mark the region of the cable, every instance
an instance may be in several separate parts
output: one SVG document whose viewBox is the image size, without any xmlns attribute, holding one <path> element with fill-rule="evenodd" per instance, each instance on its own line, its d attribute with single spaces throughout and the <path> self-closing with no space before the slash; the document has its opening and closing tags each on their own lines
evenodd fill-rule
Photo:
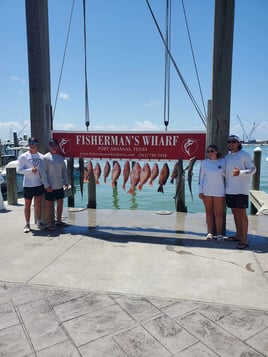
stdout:
<svg viewBox="0 0 268 357">
<path fill-rule="evenodd" d="M 54 120 L 54 116 L 55 114 L 58 97 L 60 86 L 63 70 L 65 59 L 67 47 L 70 31 L 72 19 L 73 14 L 74 2 L 76 0 L 73 0 L 72 3 L 70 18 L 68 28 L 65 45 L 63 59 L 61 67 L 60 73 L 57 90 L 56 95 L 53 112 L 52 116 L 52 120 Z"/>
<path fill-rule="evenodd" d="M 180 79 L 194 106 L 197 112 L 205 127 L 207 126 L 206 121 L 206 119 L 197 104 L 190 90 L 182 76 L 181 72 L 180 72 L 178 67 L 172 55 L 164 38 L 160 28 L 155 17 L 149 2 L 149 0 L 146 0 L 149 10 L 152 16 L 160 36 L 163 43 L 167 51 L 175 69 Z"/>
<path fill-rule="evenodd" d="M 88 90 L 87 71 L 87 57 L 86 38 L 86 0 L 83 0 L 83 8 L 84 26 L 84 59 L 85 77 L 85 124 L 88 131 L 89 123 L 90 125 L 89 115 L 89 111 L 88 94 Z"/>
</svg>

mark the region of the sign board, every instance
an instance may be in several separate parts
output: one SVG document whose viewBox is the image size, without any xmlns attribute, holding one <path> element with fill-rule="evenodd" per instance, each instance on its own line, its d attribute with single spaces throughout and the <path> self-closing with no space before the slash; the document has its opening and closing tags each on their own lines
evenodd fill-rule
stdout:
<svg viewBox="0 0 268 357">
<path fill-rule="evenodd" d="M 162 160 L 176 160 L 180 159 L 187 160 L 194 157 L 198 160 L 202 160 L 205 156 L 206 132 L 138 132 L 134 131 L 130 132 L 80 132 L 58 131 L 53 131 L 52 136 L 58 141 L 60 150 L 65 157 L 101 159 L 110 159 L 119 160 L 123 159 L 149 161 L 153 160 L 157 161 Z"/>
</svg>

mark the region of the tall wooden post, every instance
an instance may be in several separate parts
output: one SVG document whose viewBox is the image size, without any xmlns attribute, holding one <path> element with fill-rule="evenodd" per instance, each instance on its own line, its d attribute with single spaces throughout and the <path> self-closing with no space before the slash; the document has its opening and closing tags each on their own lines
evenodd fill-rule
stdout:
<svg viewBox="0 0 268 357">
<path fill-rule="evenodd" d="M 234 14 L 235 0 L 215 0 L 214 38 L 213 63 L 213 74 L 212 97 L 212 107 L 211 134 L 210 143 L 216 144 L 223 155 L 227 153 L 227 142 L 230 126 L 230 113 L 231 91 L 232 63 L 233 41 L 234 19 Z"/>
<path fill-rule="evenodd" d="M 47 0 L 25 0 L 26 12 L 27 35 L 28 53 L 29 86 L 30 104 L 31 134 L 39 139 L 39 147 L 41 152 L 46 152 L 52 127 L 51 108 L 50 72 L 49 43 L 48 16 L 48 5 Z"/>
</svg>

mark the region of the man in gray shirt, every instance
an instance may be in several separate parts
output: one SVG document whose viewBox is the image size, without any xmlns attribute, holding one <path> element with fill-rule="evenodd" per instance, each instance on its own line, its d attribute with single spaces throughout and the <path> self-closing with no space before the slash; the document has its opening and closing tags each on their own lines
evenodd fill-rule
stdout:
<svg viewBox="0 0 268 357">
<path fill-rule="evenodd" d="M 66 166 L 63 158 L 58 152 L 59 147 L 57 142 L 54 138 L 49 141 L 49 152 L 44 155 L 42 163 L 41 176 L 43 184 L 44 182 L 45 194 L 45 210 L 48 230 L 55 230 L 54 222 L 52 222 L 52 218 L 54 214 L 53 209 L 53 203 L 56 199 L 57 202 L 56 216 L 56 225 L 61 226 L 66 225 L 66 223 L 62 222 L 63 203 L 64 195 L 64 189 L 68 189 L 68 175 Z"/>
</svg>

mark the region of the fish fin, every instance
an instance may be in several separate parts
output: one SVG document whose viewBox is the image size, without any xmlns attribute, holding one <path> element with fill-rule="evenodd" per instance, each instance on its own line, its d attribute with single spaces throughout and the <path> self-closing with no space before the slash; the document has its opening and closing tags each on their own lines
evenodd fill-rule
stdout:
<svg viewBox="0 0 268 357">
<path fill-rule="evenodd" d="M 163 187 L 164 186 L 160 185 L 157 191 L 157 192 L 161 192 L 164 193 Z"/>
</svg>

